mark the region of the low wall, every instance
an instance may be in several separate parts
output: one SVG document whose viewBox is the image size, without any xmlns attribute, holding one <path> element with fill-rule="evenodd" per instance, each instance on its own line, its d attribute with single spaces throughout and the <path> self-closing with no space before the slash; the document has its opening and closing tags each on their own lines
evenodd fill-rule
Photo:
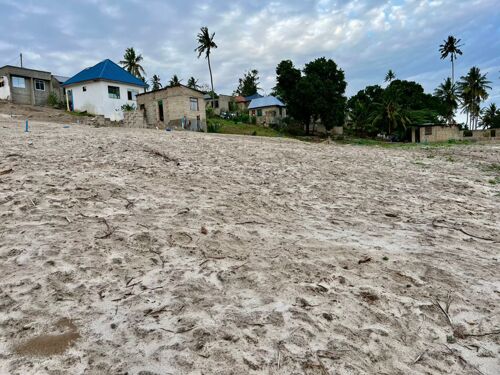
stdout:
<svg viewBox="0 0 500 375">
<path fill-rule="evenodd" d="M 124 111 L 124 114 L 123 127 L 130 128 L 148 128 L 143 112 L 139 110 L 134 110 L 136 111 Z"/>
<path fill-rule="evenodd" d="M 499 141 L 500 139 L 500 129 L 488 129 L 484 130 L 474 130 L 470 132 L 464 131 L 463 139 L 465 140 L 486 141 Z"/>
</svg>

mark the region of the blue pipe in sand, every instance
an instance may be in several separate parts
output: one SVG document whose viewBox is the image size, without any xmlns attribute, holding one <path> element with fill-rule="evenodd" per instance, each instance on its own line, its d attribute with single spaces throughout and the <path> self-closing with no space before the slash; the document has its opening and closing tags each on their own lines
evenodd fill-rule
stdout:
<svg viewBox="0 0 500 375">
<path fill-rule="evenodd" d="M 29 130 L 28 120 L 26 120 L 25 128 L 25 132 L 28 132 Z"/>
</svg>

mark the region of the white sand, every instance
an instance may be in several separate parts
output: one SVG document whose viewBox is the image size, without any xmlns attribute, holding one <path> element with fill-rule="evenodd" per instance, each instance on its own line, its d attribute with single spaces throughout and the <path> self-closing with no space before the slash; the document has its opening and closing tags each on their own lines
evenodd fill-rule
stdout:
<svg viewBox="0 0 500 375">
<path fill-rule="evenodd" d="M 439 299 L 443 307 L 448 293 L 453 297 L 449 313 L 454 327 L 466 334 L 482 334 L 500 330 L 500 186 L 487 182 L 499 174 L 490 166 L 500 163 L 500 145 L 457 146 L 449 148 L 384 149 L 375 147 L 310 144 L 291 140 L 107 128 L 32 123 L 30 134 L 23 133 L 23 124 L 0 118 L 0 172 L 14 169 L 0 178 L 0 374 L 492 374 L 500 373 L 500 335 L 466 336 L 448 344 L 453 331 L 444 314 L 432 302 Z M 71 319 L 81 335 L 61 356 L 16 355 L 15 346 L 31 338 L 50 333 L 61 318 Z M 154 152 L 161 152 L 174 161 L 168 161 Z"/>
</svg>

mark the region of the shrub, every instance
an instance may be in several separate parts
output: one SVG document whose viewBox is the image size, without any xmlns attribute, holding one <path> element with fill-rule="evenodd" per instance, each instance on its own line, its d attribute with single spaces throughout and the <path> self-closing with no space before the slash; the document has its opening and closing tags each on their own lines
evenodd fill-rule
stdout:
<svg viewBox="0 0 500 375">
<path fill-rule="evenodd" d="M 257 123 L 257 118 L 255 116 L 251 116 L 251 124 L 256 125 Z"/>
<path fill-rule="evenodd" d="M 218 123 L 214 123 L 210 122 L 207 125 L 207 132 L 210 133 L 219 133 L 221 129 L 222 125 Z"/>
<path fill-rule="evenodd" d="M 53 92 L 51 92 L 48 97 L 47 102 L 48 105 L 54 107 L 59 107 L 59 99 L 55 93 Z"/>
<path fill-rule="evenodd" d="M 207 107 L 206 110 L 206 117 L 209 118 L 214 118 L 215 116 L 215 114 L 213 108 L 209 107 Z"/>
<path fill-rule="evenodd" d="M 135 111 L 136 108 L 134 104 L 125 104 L 121 106 L 121 110 L 125 112 Z"/>
</svg>

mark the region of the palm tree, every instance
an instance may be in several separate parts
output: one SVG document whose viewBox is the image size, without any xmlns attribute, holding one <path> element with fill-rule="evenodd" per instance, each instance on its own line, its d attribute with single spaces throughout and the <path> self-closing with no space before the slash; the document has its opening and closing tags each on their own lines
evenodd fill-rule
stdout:
<svg viewBox="0 0 500 375">
<path fill-rule="evenodd" d="M 389 82 L 389 83 L 395 79 L 396 79 L 396 75 L 395 74 L 392 70 L 393 69 L 389 69 L 389 70 L 386 75 L 385 78 L 385 82 Z"/>
<path fill-rule="evenodd" d="M 480 111 L 480 103 L 488 98 L 487 90 L 491 90 L 490 81 L 487 80 L 487 74 L 481 74 L 479 67 L 472 67 L 466 76 L 462 76 L 460 81 L 457 83 L 459 93 L 461 98 L 463 111 L 467 113 L 467 122 L 470 122 L 471 128 L 477 128 Z"/>
<path fill-rule="evenodd" d="M 212 72 L 210 60 L 210 54 L 212 49 L 216 49 L 218 47 L 214 41 L 215 32 L 211 36 L 207 27 L 202 27 L 199 32 L 197 36 L 198 46 L 195 50 L 195 52 L 198 52 L 198 58 L 200 58 L 202 54 L 205 54 L 205 58 L 208 60 L 208 64 L 210 76 L 211 83 L 212 101 L 212 108 L 214 108 L 214 103 L 215 99 L 213 93 L 214 93 L 214 89 Z"/>
<path fill-rule="evenodd" d="M 388 100 L 381 104 L 379 102 L 376 106 L 376 109 L 372 115 L 372 125 L 382 129 L 387 127 L 387 134 L 390 135 L 394 132 L 397 131 L 401 133 L 401 130 L 406 130 L 406 126 L 411 123 L 409 119 L 399 105 L 391 100 Z"/>
<path fill-rule="evenodd" d="M 370 121 L 370 113 L 366 104 L 357 99 L 353 106 L 349 111 L 346 118 L 346 122 L 349 128 L 357 135 L 365 136 L 366 135 L 370 135 L 375 130 L 372 125 Z"/>
<path fill-rule="evenodd" d="M 170 80 L 169 82 L 169 86 L 173 87 L 182 85 L 181 84 L 182 80 L 179 80 L 178 76 L 175 73 Z"/>
<path fill-rule="evenodd" d="M 151 80 L 152 88 L 153 91 L 158 90 L 161 88 L 162 88 L 161 80 L 159 76 L 155 74 L 152 78 Z"/>
<path fill-rule="evenodd" d="M 128 72 L 137 77 L 141 79 L 143 78 L 143 73 L 145 76 L 145 72 L 143 68 L 140 63 L 143 59 L 141 54 L 137 55 L 133 47 L 131 47 L 126 49 L 124 56 L 124 60 L 120 61 L 120 63 Z"/>
<path fill-rule="evenodd" d="M 440 45 L 439 51 L 441 54 L 441 59 L 445 59 L 450 55 L 451 62 L 452 66 L 452 77 L 451 75 L 452 85 L 454 82 L 454 61 L 457 57 L 457 55 L 462 55 L 462 51 L 460 49 L 463 45 L 459 44 L 462 39 L 457 39 L 453 36 L 449 35 L 447 39 L 443 41 L 444 43 Z"/>
<path fill-rule="evenodd" d="M 193 77 L 188 78 L 187 87 L 197 90 L 198 90 L 200 86 L 198 84 L 198 80 Z"/>
<path fill-rule="evenodd" d="M 491 103 L 488 107 L 484 108 L 482 112 L 482 122 L 483 128 L 494 128 L 495 124 L 499 124 L 500 122 L 500 111 L 494 103 Z"/>
<path fill-rule="evenodd" d="M 452 124 L 454 121 L 454 114 L 458 107 L 458 97 L 456 87 L 452 82 L 449 76 L 446 80 L 435 89 L 434 95 L 439 98 L 446 108 L 446 112 L 445 117 L 447 124 Z"/>
</svg>

